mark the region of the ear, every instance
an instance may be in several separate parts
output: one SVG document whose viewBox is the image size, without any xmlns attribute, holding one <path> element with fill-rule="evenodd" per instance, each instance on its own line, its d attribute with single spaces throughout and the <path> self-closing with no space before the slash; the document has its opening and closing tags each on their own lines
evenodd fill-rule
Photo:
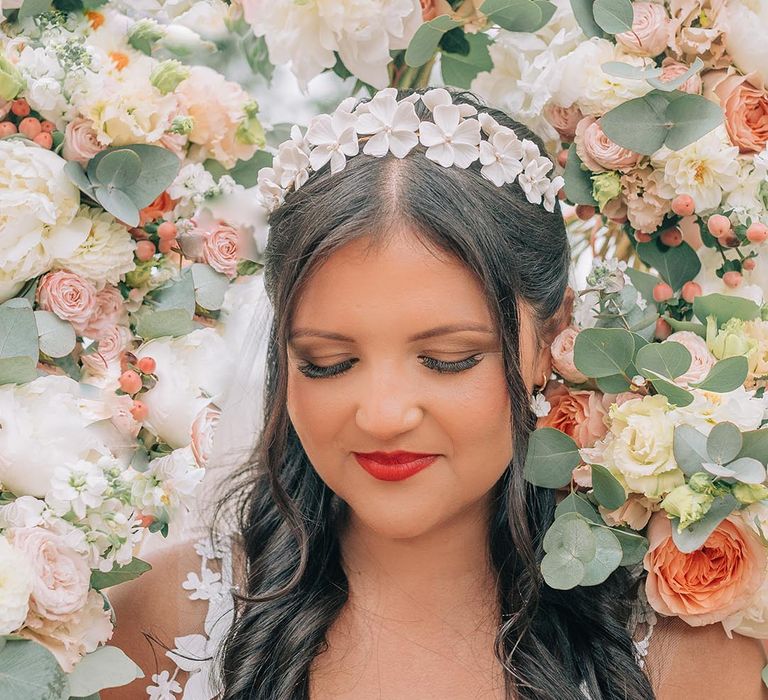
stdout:
<svg viewBox="0 0 768 700">
<path fill-rule="evenodd" d="M 544 335 L 542 339 L 544 344 L 537 356 L 534 370 L 535 374 L 534 387 L 543 387 L 542 382 L 546 383 L 545 379 L 548 379 L 552 372 L 552 359 L 550 347 L 556 336 L 571 324 L 575 299 L 575 291 L 567 286 L 561 306 L 548 324 Z"/>
</svg>

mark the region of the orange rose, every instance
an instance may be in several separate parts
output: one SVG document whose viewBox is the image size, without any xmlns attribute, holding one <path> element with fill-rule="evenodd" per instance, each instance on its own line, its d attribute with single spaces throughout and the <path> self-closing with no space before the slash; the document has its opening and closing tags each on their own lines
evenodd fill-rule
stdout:
<svg viewBox="0 0 768 700">
<path fill-rule="evenodd" d="M 762 87 L 762 82 L 757 75 L 745 76 L 734 75 L 726 78 L 716 86 L 715 92 L 720 99 L 725 115 L 725 124 L 729 135 L 734 145 L 738 146 L 741 153 L 757 153 L 762 151 L 768 142 L 768 94 Z M 759 87 L 750 82 L 750 78 L 759 84 Z"/>
<path fill-rule="evenodd" d="M 538 421 L 538 427 L 549 427 L 557 429 L 572 437 L 579 447 L 590 447 L 607 433 L 607 426 L 604 420 L 607 414 L 602 395 L 592 391 L 569 391 L 563 384 L 556 382 L 550 382 L 544 392 L 545 397 L 551 406 L 550 413 Z"/>
<path fill-rule="evenodd" d="M 766 552 L 758 538 L 738 516 L 731 516 L 722 521 L 700 549 L 688 554 L 679 551 L 672 540 L 671 520 L 661 511 L 653 516 L 647 532 L 650 547 L 644 558 L 644 566 L 648 574 L 646 581 L 647 598 L 654 610 L 663 615 L 677 616 L 692 626 L 700 626 L 720 622 L 749 603 L 751 597 L 763 583 L 766 564 Z"/>
<path fill-rule="evenodd" d="M 155 200 L 146 207 L 140 210 L 140 227 L 150 221 L 161 218 L 163 214 L 171 210 L 177 202 L 171 198 L 167 191 L 163 191 Z"/>
</svg>

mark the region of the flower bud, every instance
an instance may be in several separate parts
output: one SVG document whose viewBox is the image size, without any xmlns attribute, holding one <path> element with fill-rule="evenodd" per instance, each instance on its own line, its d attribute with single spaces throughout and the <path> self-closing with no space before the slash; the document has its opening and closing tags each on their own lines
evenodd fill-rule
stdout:
<svg viewBox="0 0 768 700">
<path fill-rule="evenodd" d="M 768 498 L 768 488 L 763 484 L 748 484 L 739 482 L 731 485 L 731 492 L 736 499 L 742 504 L 749 505 Z"/>
<path fill-rule="evenodd" d="M 713 476 L 706 472 L 696 472 L 689 478 L 688 485 L 692 490 L 698 493 L 705 493 L 711 495 L 716 495 L 713 493 L 714 487 L 712 482 Z"/>
<path fill-rule="evenodd" d="M 263 128 L 257 117 L 259 108 L 257 101 L 251 101 L 244 106 L 245 116 L 238 126 L 236 132 L 236 139 L 242 143 L 250 145 L 257 145 L 259 148 L 264 146 L 265 142 L 265 136 Z"/>
<path fill-rule="evenodd" d="M 189 116 L 178 116 L 173 119 L 169 132 L 174 134 L 183 135 L 187 135 L 192 132 L 194 125 L 194 119 Z"/>
<path fill-rule="evenodd" d="M 171 92 L 184 80 L 190 75 L 190 69 L 178 61 L 173 59 L 169 59 L 158 64 L 152 72 L 150 76 L 150 82 L 154 86 L 164 95 Z"/>
<path fill-rule="evenodd" d="M 660 505 L 669 515 L 679 518 L 678 532 L 680 532 L 689 525 L 701 519 L 709 510 L 714 499 L 711 495 L 694 491 L 689 485 L 681 485 L 672 490 L 662 501 Z"/>
<path fill-rule="evenodd" d="M 128 34 L 128 43 L 135 49 L 149 55 L 151 54 L 153 44 L 160 40 L 164 35 L 164 30 L 154 19 L 142 19 L 134 24 L 131 28 Z"/>
<path fill-rule="evenodd" d="M 593 185 L 593 196 L 598 203 L 599 208 L 602 210 L 608 202 L 618 197 L 621 193 L 621 182 L 619 173 L 614 171 L 597 174 L 592 177 Z"/>
</svg>

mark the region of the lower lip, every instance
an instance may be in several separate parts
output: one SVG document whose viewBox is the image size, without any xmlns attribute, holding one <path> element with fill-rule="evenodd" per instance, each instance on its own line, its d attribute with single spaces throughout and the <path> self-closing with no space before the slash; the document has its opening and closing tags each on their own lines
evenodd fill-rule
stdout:
<svg viewBox="0 0 768 700">
<path fill-rule="evenodd" d="M 359 454 L 355 454 L 355 458 L 362 467 L 366 471 L 376 479 L 384 481 L 400 481 L 410 477 L 421 471 L 429 466 L 437 459 L 438 455 L 435 455 L 419 458 L 409 462 L 397 464 L 385 464 L 378 462 Z"/>
</svg>

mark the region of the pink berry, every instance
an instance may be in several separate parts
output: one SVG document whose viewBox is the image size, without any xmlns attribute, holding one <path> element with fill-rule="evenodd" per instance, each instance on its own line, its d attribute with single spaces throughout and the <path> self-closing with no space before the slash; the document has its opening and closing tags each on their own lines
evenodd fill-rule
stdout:
<svg viewBox="0 0 768 700">
<path fill-rule="evenodd" d="M 133 404 L 130 410 L 132 416 L 136 421 L 140 422 L 146 419 L 148 415 L 148 408 L 144 402 L 138 400 L 134 400 Z"/>
<path fill-rule="evenodd" d="M 743 261 L 742 266 L 744 270 L 751 271 L 756 268 L 756 261 L 754 258 L 750 258 Z"/>
<path fill-rule="evenodd" d="M 563 187 L 557 192 L 557 196 L 560 201 L 564 201 L 566 198 L 565 188 Z"/>
<path fill-rule="evenodd" d="M 586 221 L 590 220 L 596 214 L 596 210 L 594 206 L 581 204 L 576 206 L 576 214 L 579 219 Z"/>
<path fill-rule="evenodd" d="M 708 219 L 707 226 L 710 233 L 717 238 L 724 237 L 731 233 L 731 223 L 727 216 L 719 214 L 715 214 Z"/>
<path fill-rule="evenodd" d="M 156 251 L 155 244 L 148 240 L 141 240 L 137 242 L 135 253 L 137 258 L 141 261 L 145 262 L 152 259 Z"/>
<path fill-rule="evenodd" d="M 159 252 L 163 254 L 167 254 L 171 252 L 174 241 L 174 239 L 160 239 L 158 246 Z"/>
<path fill-rule="evenodd" d="M 752 243 L 758 244 L 764 242 L 768 237 L 768 227 L 761 223 L 756 222 L 749 227 L 746 233 L 747 239 Z"/>
<path fill-rule="evenodd" d="M 565 149 L 560 151 L 557 155 L 557 161 L 561 168 L 565 168 L 567 161 L 569 151 Z"/>
<path fill-rule="evenodd" d="M 672 227 L 663 231 L 660 237 L 663 244 L 664 244 L 670 247 L 678 247 L 683 242 L 683 237 L 680 228 L 676 227 Z"/>
<path fill-rule="evenodd" d="M 693 303 L 695 298 L 702 295 L 703 293 L 702 287 L 697 283 L 692 281 L 688 281 L 683 286 L 681 292 L 682 297 L 688 304 Z"/>
<path fill-rule="evenodd" d="M 34 117 L 26 117 L 20 121 L 18 128 L 19 132 L 31 139 L 34 139 L 42 130 L 40 121 Z"/>
<path fill-rule="evenodd" d="M 140 358 L 137 364 L 138 369 L 143 373 L 148 374 L 153 374 L 156 368 L 156 361 L 151 357 L 147 357 Z"/>
<path fill-rule="evenodd" d="M 673 212 L 679 216 L 689 216 L 693 214 L 695 210 L 695 203 L 693 199 L 690 195 L 678 195 L 672 202 L 671 207 Z"/>
<path fill-rule="evenodd" d="M 635 231 L 634 235 L 637 242 L 640 243 L 646 243 L 651 242 L 652 238 L 651 234 L 646 232 L 640 231 Z"/>
<path fill-rule="evenodd" d="M 12 122 L 8 121 L 0 122 L 0 138 L 6 137 L 11 135 L 17 133 L 17 129 L 16 125 Z"/>
<path fill-rule="evenodd" d="M 29 115 L 31 110 L 29 104 L 24 98 L 20 98 L 12 101 L 11 112 L 15 115 L 19 117 L 25 117 Z"/>
<path fill-rule="evenodd" d="M 44 148 L 51 149 L 53 142 L 52 135 L 46 132 L 42 132 L 33 137 L 33 141 Z"/>
<path fill-rule="evenodd" d="M 158 226 L 157 233 L 158 237 L 165 240 L 171 240 L 176 238 L 177 233 L 177 229 L 176 225 L 172 222 L 168 221 L 164 221 Z"/>
<path fill-rule="evenodd" d="M 151 515 L 145 514 L 138 517 L 135 521 L 142 527 L 147 528 L 155 521 L 155 517 Z"/>
<path fill-rule="evenodd" d="M 142 380 L 138 373 L 132 370 L 127 370 L 121 374 L 119 380 L 120 387 L 125 393 L 133 395 L 139 391 L 142 387 Z"/>
<path fill-rule="evenodd" d="M 655 333 L 655 337 L 661 340 L 665 340 L 672 334 L 673 330 L 669 323 L 665 320 L 660 318 L 656 320 Z"/>
<path fill-rule="evenodd" d="M 41 121 L 41 128 L 43 132 L 50 133 L 54 132 L 57 128 L 53 122 L 47 120 Z"/>
<path fill-rule="evenodd" d="M 728 271 L 723 276 L 723 281 L 728 287 L 732 288 L 736 288 L 740 286 L 743 281 L 743 277 L 741 273 L 736 271 Z"/>
<path fill-rule="evenodd" d="M 669 284 L 663 282 L 656 285 L 653 290 L 653 298 L 658 303 L 662 303 L 669 300 L 674 296 L 674 292 L 672 288 Z"/>
</svg>

